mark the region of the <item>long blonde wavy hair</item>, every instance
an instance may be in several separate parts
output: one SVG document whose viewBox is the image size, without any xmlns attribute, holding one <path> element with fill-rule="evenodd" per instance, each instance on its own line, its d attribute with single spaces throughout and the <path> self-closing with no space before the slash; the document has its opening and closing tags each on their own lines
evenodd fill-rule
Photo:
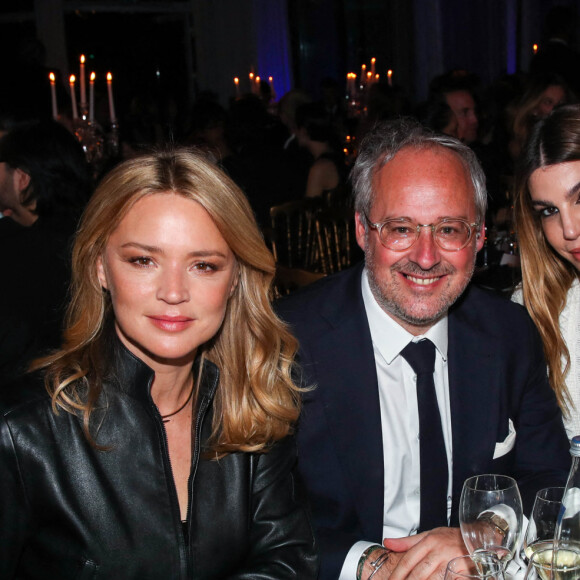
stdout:
<svg viewBox="0 0 580 580">
<path fill-rule="evenodd" d="M 566 304 L 567 294 L 578 273 L 575 267 L 553 250 L 545 238 L 539 215 L 533 210 L 529 189 L 529 179 L 536 169 L 566 162 L 580 160 L 580 105 L 569 105 L 557 109 L 534 127 L 521 157 L 516 174 L 514 207 L 516 227 L 519 245 L 522 270 L 522 283 L 524 304 L 540 332 L 547 361 L 550 381 L 564 415 L 569 418 L 569 407 L 572 403 L 565 380 L 570 364 L 570 355 L 559 325 L 559 317 Z"/>
<path fill-rule="evenodd" d="M 274 259 L 265 245 L 246 197 L 228 177 L 202 157 L 183 147 L 171 150 L 153 153 L 120 164 L 102 180 L 84 212 L 73 249 L 71 299 L 67 314 L 64 346 L 59 351 L 37 362 L 36 368 L 45 368 L 45 385 L 52 398 L 53 410 L 82 414 L 84 432 L 91 441 L 90 418 L 101 392 L 103 380 L 111 372 L 104 329 L 114 318 L 109 294 L 101 288 L 97 275 L 97 261 L 104 251 L 109 238 L 133 205 L 143 197 L 154 194 L 175 193 L 198 203 L 208 212 L 236 257 L 238 283 L 229 301 L 222 327 L 213 339 L 198 349 L 199 353 L 216 364 L 220 370 L 220 383 L 215 397 L 211 450 L 219 456 L 234 451 L 264 451 L 271 443 L 290 433 L 299 413 L 300 390 L 290 379 L 298 343 L 274 313 L 270 303 L 271 285 L 275 270 Z"/>
</svg>

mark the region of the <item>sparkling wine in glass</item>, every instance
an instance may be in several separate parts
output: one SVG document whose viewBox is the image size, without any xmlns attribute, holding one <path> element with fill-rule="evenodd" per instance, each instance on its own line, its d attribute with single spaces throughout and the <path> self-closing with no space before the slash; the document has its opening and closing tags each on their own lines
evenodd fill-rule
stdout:
<svg viewBox="0 0 580 580">
<path fill-rule="evenodd" d="M 539 550 L 552 547 L 553 541 L 555 536 L 557 520 L 562 506 L 562 499 L 564 491 L 564 487 L 548 487 L 537 492 L 529 522 L 524 539 L 523 548 L 527 562 L 533 553 Z"/>
<path fill-rule="evenodd" d="M 525 580 L 578 580 L 580 577 L 580 551 L 570 547 L 562 547 L 555 550 L 551 547 L 535 551 L 531 556 L 525 576 Z"/>
<path fill-rule="evenodd" d="M 473 476 L 465 481 L 462 491 L 459 508 L 459 517 L 462 536 L 465 544 L 470 554 L 487 553 L 493 553 L 505 564 L 513 557 L 521 532 L 523 516 L 521 498 L 517 484 L 513 478 L 507 476 L 491 474 Z"/>
</svg>

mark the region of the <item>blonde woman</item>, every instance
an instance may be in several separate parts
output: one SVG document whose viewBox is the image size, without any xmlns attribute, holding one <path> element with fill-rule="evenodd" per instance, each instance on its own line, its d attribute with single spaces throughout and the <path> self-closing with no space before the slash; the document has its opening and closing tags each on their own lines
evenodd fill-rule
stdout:
<svg viewBox="0 0 580 580">
<path fill-rule="evenodd" d="M 0 578 L 118 578 L 129 579 L 316 578 L 317 561 L 311 528 L 294 474 L 295 452 L 292 430 L 299 412 L 299 393 L 290 376 L 296 342 L 272 312 L 268 298 L 275 265 L 263 242 L 249 206 L 241 191 L 215 167 L 184 149 L 145 156 L 120 165 L 105 178 L 93 196 L 81 222 L 73 252 L 73 287 L 63 348 L 37 364 L 38 370 L 0 394 Z"/>
<path fill-rule="evenodd" d="M 569 105 L 557 109 L 534 127 L 524 151 L 516 178 L 515 216 L 520 250 L 523 279 L 521 288 L 514 294 L 513 299 L 525 305 L 541 334 L 548 363 L 550 381 L 563 412 L 565 425 L 569 438 L 580 434 L 580 287 L 578 276 L 580 265 L 580 105 Z"/>
</svg>

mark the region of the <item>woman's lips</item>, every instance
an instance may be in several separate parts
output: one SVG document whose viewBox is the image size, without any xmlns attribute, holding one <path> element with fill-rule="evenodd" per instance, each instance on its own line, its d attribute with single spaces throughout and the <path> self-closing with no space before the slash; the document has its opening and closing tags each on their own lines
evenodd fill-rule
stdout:
<svg viewBox="0 0 580 580">
<path fill-rule="evenodd" d="M 165 331 L 176 332 L 184 330 L 190 326 L 194 319 L 183 316 L 147 316 L 155 326 Z"/>
</svg>

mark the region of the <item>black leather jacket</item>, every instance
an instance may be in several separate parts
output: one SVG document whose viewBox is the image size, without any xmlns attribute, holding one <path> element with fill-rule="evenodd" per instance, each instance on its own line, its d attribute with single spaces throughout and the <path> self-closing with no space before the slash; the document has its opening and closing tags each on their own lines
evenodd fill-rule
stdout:
<svg viewBox="0 0 580 580">
<path fill-rule="evenodd" d="M 94 420 L 98 427 L 97 444 L 110 447 L 101 451 L 90 445 L 81 430 L 79 418 L 65 412 L 54 413 L 40 377 L 32 374 L 0 393 L 0 579 L 93 579 L 138 580 L 219 579 L 316 579 L 317 559 L 312 529 L 295 473 L 296 451 L 292 436 L 279 442 L 266 454 L 233 453 L 218 461 L 199 458 L 210 431 L 212 399 L 218 385 L 218 370 L 212 363 L 205 363 L 195 424 L 195 446 L 189 485 L 189 505 L 187 531 L 183 531 L 163 423 L 149 393 L 154 372 L 117 342 L 115 349 L 115 381 L 106 381 Z"/>
</svg>

